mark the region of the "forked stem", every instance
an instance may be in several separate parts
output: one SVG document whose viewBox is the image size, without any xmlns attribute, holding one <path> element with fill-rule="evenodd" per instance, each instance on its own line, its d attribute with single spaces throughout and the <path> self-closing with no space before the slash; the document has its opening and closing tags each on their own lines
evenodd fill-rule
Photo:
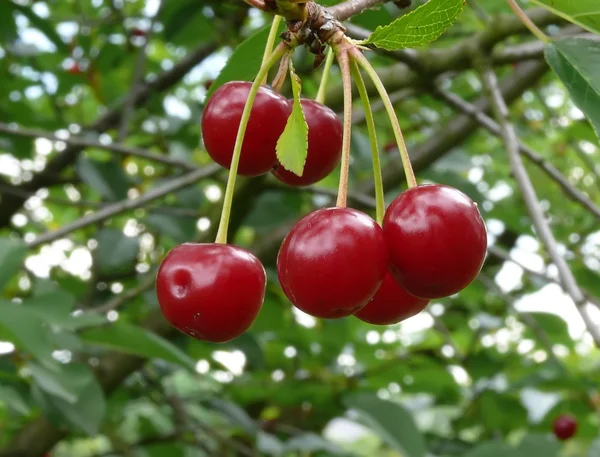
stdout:
<svg viewBox="0 0 600 457">
<path fill-rule="evenodd" d="M 518 4 L 515 0 L 507 0 L 508 4 L 515 13 L 520 19 L 523 24 L 540 40 L 545 43 L 549 43 L 550 39 L 528 16 L 525 12 Z"/>
<path fill-rule="evenodd" d="M 228 179 L 224 198 L 223 207 L 215 243 L 227 244 L 227 235 L 237 174 L 243 142 L 251 112 L 254 102 L 262 81 L 277 61 L 289 51 L 288 45 L 281 43 L 271 54 L 262 65 L 252 85 L 242 114 L 234 148 Z"/>
<path fill-rule="evenodd" d="M 345 46 L 339 46 L 335 51 L 342 77 L 344 98 L 343 138 L 341 164 L 341 169 L 336 206 L 341 207 L 345 207 L 347 203 L 351 142 L 352 116 L 352 85 L 350 64 L 350 60 L 348 50 Z"/>
<path fill-rule="evenodd" d="M 375 70 L 367 59 L 358 48 L 350 48 L 351 56 L 354 61 L 363 68 L 373 82 L 382 100 L 391 123 L 400 153 L 407 182 L 409 188 L 416 187 L 417 183 L 412 166 L 407 148 L 397 116 L 392 103 L 383 83 Z"/>
<path fill-rule="evenodd" d="M 351 61 L 351 65 L 352 75 L 360 95 L 364 108 L 365 118 L 367 126 L 372 156 L 376 202 L 376 220 L 379 225 L 382 225 L 385 212 L 384 189 L 379 150 L 375 123 L 367 90 L 359 68 L 355 61 Z"/>
<path fill-rule="evenodd" d="M 326 92 L 328 85 L 330 74 L 334 59 L 335 55 L 332 48 L 328 48 L 325 64 L 318 92 L 315 101 L 316 101 L 324 105 L 326 96 Z"/>
<path fill-rule="evenodd" d="M 275 15 L 272 22 L 269 34 L 265 48 L 261 65 L 264 65 L 268 60 L 272 52 L 282 19 L 282 16 Z M 265 85 L 267 83 L 267 79 L 268 75 L 265 75 L 261 81 L 261 85 Z"/>
</svg>

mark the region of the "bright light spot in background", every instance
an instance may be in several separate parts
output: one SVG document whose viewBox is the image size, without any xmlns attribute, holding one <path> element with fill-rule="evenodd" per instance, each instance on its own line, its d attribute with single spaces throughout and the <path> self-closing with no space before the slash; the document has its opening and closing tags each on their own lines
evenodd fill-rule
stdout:
<svg viewBox="0 0 600 457">
<path fill-rule="evenodd" d="M 220 200 L 222 197 L 222 191 L 220 187 L 216 185 L 210 185 L 205 188 L 204 192 L 208 200 L 212 202 L 216 202 Z"/>
<path fill-rule="evenodd" d="M 147 0 L 143 11 L 145 16 L 149 17 L 153 17 L 157 12 L 160 5 L 160 1 L 158 0 Z"/>
<path fill-rule="evenodd" d="M 237 376 L 241 375 L 246 364 L 246 358 L 243 352 L 237 350 L 233 351 L 215 351 L 212 356 L 214 360 L 220 363 L 228 369 L 232 374 Z"/>
<path fill-rule="evenodd" d="M 171 95 L 165 97 L 163 105 L 167 115 L 180 118 L 188 121 L 191 117 L 191 111 L 185 103 L 179 99 Z"/>
<path fill-rule="evenodd" d="M 367 332 L 366 336 L 366 340 L 368 344 L 373 345 L 377 344 L 380 342 L 381 338 L 380 333 L 374 330 L 371 330 Z"/>
<path fill-rule="evenodd" d="M 277 382 L 281 382 L 285 377 L 285 373 L 280 369 L 276 369 L 278 370 L 273 371 L 271 376 L 274 381 Z"/>
<path fill-rule="evenodd" d="M 333 442 L 356 442 L 364 437 L 372 434 L 372 432 L 367 428 L 353 421 L 343 418 L 337 418 L 329 422 L 325 428 L 323 433 L 325 437 Z"/>
<path fill-rule="evenodd" d="M 208 361 L 206 360 L 199 360 L 196 365 L 195 370 L 200 374 L 207 374 L 210 369 L 210 365 Z"/>
<path fill-rule="evenodd" d="M 71 351 L 65 350 L 57 350 L 52 352 L 52 357 L 56 360 L 62 363 L 69 363 L 72 359 L 72 355 Z"/>
<path fill-rule="evenodd" d="M 547 393 L 531 388 L 523 388 L 520 393 L 521 402 L 528 412 L 528 419 L 534 423 L 539 423 L 546 415 L 560 400 L 560 396 L 556 394 Z"/>
<path fill-rule="evenodd" d="M 297 351 L 295 347 L 291 346 L 287 346 L 284 350 L 284 354 L 286 358 L 293 358 L 297 355 Z"/>
<path fill-rule="evenodd" d="M 199 219 L 197 223 L 197 227 L 199 231 L 203 232 L 207 231 L 210 227 L 211 226 L 211 222 L 209 218 L 204 217 Z"/>
<path fill-rule="evenodd" d="M 6 176 L 13 178 L 19 178 L 21 175 L 21 169 L 20 162 L 12 156 L 5 154 L 0 155 L 0 174 Z"/>
<path fill-rule="evenodd" d="M 314 328 L 316 324 L 316 320 L 314 317 L 307 314 L 293 306 L 292 309 L 295 319 L 298 324 L 303 326 L 307 328 Z"/>
<path fill-rule="evenodd" d="M 11 353 L 15 351 L 15 347 L 12 343 L 8 342 L 4 342 L 0 341 L 0 354 L 7 354 Z"/>
<path fill-rule="evenodd" d="M 119 316 L 118 312 L 114 310 L 112 310 L 108 312 L 106 316 L 107 318 L 110 322 L 114 322 L 118 320 Z"/>
</svg>

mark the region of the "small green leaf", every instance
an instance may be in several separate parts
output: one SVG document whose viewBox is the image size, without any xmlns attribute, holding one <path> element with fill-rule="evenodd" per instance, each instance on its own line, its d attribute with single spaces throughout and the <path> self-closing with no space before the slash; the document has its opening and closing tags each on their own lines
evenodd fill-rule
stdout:
<svg viewBox="0 0 600 457">
<path fill-rule="evenodd" d="M 487 442 L 479 445 L 469 452 L 462 457 L 505 457 L 511 455 L 512 448 L 501 442 Z"/>
<path fill-rule="evenodd" d="M 43 391 L 53 396 L 61 399 L 69 403 L 75 403 L 77 400 L 77 396 L 72 389 L 71 380 L 60 371 L 51 371 L 42 366 L 35 363 L 30 363 L 28 367 L 34 380 Z"/>
<path fill-rule="evenodd" d="M 195 361 L 182 351 L 170 342 L 159 336 L 142 328 L 128 324 L 120 322 L 112 325 L 90 329 L 81 334 L 82 340 L 90 344 L 101 346 L 144 357 L 162 359 L 174 363 L 191 370 L 195 370 Z"/>
<path fill-rule="evenodd" d="M 416 47 L 434 41 L 456 21 L 466 4 L 466 0 L 429 0 L 427 3 L 387 25 L 378 27 L 365 42 L 386 50 L 394 50 L 411 47 Z"/>
<path fill-rule="evenodd" d="M 98 246 L 94 253 L 95 266 L 98 274 L 101 276 L 109 276 L 122 273 L 126 273 L 134 269 L 139 250 L 139 239 L 126 236 L 122 231 L 114 229 L 106 229 L 99 232 L 97 236 Z"/>
<path fill-rule="evenodd" d="M 526 435 L 511 455 L 511 457 L 529 457 L 534 456 L 553 457 L 557 457 L 561 448 L 560 442 L 546 435 L 540 435 L 533 434 L 529 435 Z"/>
<path fill-rule="evenodd" d="M 57 396 L 37 380 L 32 389 L 32 393 L 47 417 L 53 422 L 63 423 L 76 430 L 80 430 L 90 435 L 94 435 L 98 433 L 106 412 L 106 400 L 102 388 L 88 366 L 81 364 L 71 364 L 61 366 L 61 371 L 56 377 L 56 381 L 61 383 L 63 388 L 71 393 L 74 398 L 74 401 L 67 401 L 61 396 Z"/>
<path fill-rule="evenodd" d="M 15 388 L 8 386 L 0 386 L 0 403 L 4 403 L 7 408 L 21 415 L 26 415 L 29 413 L 30 409 L 28 405 L 25 401 L 21 395 Z"/>
<path fill-rule="evenodd" d="M 130 181 L 123 168 L 119 162 L 114 160 L 108 161 L 104 161 L 94 160 L 82 157 L 77 163 L 77 172 L 82 180 L 101 195 L 105 200 L 112 201 L 123 200 L 127 198 L 127 193 L 130 186 Z"/>
<path fill-rule="evenodd" d="M 285 169 L 294 173 L 299 176 L 302 176 L 306 160 L 308 148 L 308 127 L 301 104 L 300 93 L 301 95 L 301 83 L 300 79 L 296 74 L 290 60 L 290 69 L 291 83 L 294 101 L 292 111 L 285 128 L 277 143 L 277 157 L 280 163 Z"/>
<path fill-rule="evenodd" d="M 417 428 L 411 414 L 403 407 L 397 403 L 380 399 L 376 394 L 368 393 L 360 393 L 344 398 L 344 405 L 357 411 L 365 424 L 369 427 L 390 446 L 406 457 L 426 457 L 426 446 L 423 436 Z"/>
<path fill-rule="evenodd" d="M 27 252 L 27 245 L 20 240 L 8 238 L 0 238 L 0 290 L 1 292 L 10 279 L 22 268 Z"/>
<path fill-rule="evenodd" d="M 600 42 L 579 38 L 569 38 L 553 42 L 547 45 L 545 53 L 548 63 L 563 82 L 567 88 L 573 101 L 586 115 L 596 130 L 596 134 L 600 137 L 600 80 L 597 76 L 600 72 Z"/>
<path fill-rule="evenodd" d="M 584 28 L 596 33 L 600 33 L 600 9 L 598 0 L 532 0 L 536 3 L 548 9 L 554 13 Z"/>
<path fill-rule="evenodd" d="M 225 66 L 212 84 L 207 94 L 207 99 L 221 86 L 226 83 L 232 81 L 252 81 L 259 71 L 262 61 L 265 46 L 270 30 L 270 25 L 262 28 L 256 32 L 238 46 L 228 60 Z M 284 28 L 282 26 L 280 31 Z"/>
</svg>

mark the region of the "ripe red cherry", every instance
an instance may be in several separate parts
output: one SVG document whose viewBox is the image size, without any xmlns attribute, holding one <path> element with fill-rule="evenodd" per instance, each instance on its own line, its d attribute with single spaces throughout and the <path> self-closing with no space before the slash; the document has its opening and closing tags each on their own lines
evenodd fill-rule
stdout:
<svg viewBox="0 0 600 457">
<path fill-rule="evenodd" d="M 480 271 L 486 255 L 487 241 L 486 229 L 476 204 L 468 197 L 457 189 L 442 185 L 423 185 L 405 191 L 394 200 L 386 212 L 383 224 L 383 228 L 390 250 L 391 262 L 390 271 L 399 284 L 409 293 L 417 297 L 429 299 L 440 298 L 457 293 L 473 281 Z"/>
<path fill-rule="evenodd" d="M 199 244 L 185 243 L 171 250 L 160 265 L 157 276 L 156 287 L 159 303 L 164 316 L 175 328 L 192 337 L 217 343 L 228 341 L 240 335 L 248 329 L 255 319 L 263 303 L 266 285 L 266 274 L 261 262 L 251 253 L 236 246 L 221 244 Z"/>
<path fill-rule="evenodd" d="M 320 209 L 305 216 L 296 223 L 283 242 L 278 255 L 277 264 L 278 276 L 284 293 L 297 308 L 312 316 L 324 318 L 339 318 L 351 315 L 364 306 L 374 295 L 383 281 L 389 261 L 389 256 L 382 230 L 371 217 L 354 209 L 337 207 Z"/>
<path fill-rule="evenodd" d="M 553 425 L 553 431 L 555 435 L 559 440 L 564 441 L 569 439 L 574 436 L 577 430 L 577 422 L 576 418 L 568 414 L 564 414 L 559 416 L 554 420 Z"/>
<path fill-rule="evenodd" d="M 314 184 L 329 175 L 339 164 L 341 157 L 343 127 L 335 112 L 326 106 L 314 100 L 302 99 L 301 103 L 308 126 L 308 149 L 306 161 L 302 176 L 298 176 L 294 173 L 284 169 L 278 162 L 273 173 L 277 179 L 291 186 L 304 186 Z"/>
<path fill-rule="evenodd" d="M 267 87 L 261 86 L 258 92 L 252 109 L 243 144 L 238 170 L 239 174 L 245 176 L 258 176 L 268 172 L 276 165 L 276 144 L 284 129 L 291 111 L 291 107 L 287 99 Z M 230 167 L 237 134 L 245 104 L 248 98 L 251 86 L 250 82 L 229 82 L 217 89 L 208 102 L 205 108 L 202 120 L 202 133 L 204 144 L 208 153 L 215 162 L 226 168 Z"/>
<path fill-rule="evenodd" d="M 428 300 L 417 298 L 407 293 L 393 278 L 389 272 L 385 276 L 384 281 L 375 295 L 361 310 L 354 314 L 358 319 L 371 324 L 382 325 L 389 325 L 396 324 L 400 322 L 416 315 L 425 309 L 429 302 Z"/>
</svg>

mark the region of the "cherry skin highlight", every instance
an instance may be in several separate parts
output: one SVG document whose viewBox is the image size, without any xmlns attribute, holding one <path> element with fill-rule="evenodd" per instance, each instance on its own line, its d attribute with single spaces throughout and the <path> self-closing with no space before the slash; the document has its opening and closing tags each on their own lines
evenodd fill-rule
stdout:
<svg viewBox="0 0 600 457">
<path fill-rule="evenodd" d="M 358 210 L 336 207 L 317 210 L 305 216 L 296 223 L 283 242 L 278 255 L 277 264 L 278 277 L 285 295 L 297 308 L 310 315 L 322 318 L 339 318 L 351 315 L 363 307 L 376 293 L 384 278 L 389 261 L 389 256 L 382 230 L 372 218 Z"/>
<path fill-rule="evenodd" d="M 185 243 L 171 250 L 160 265 L 157 276 L 156 289 L 160 306 L 165 317 L 175 328 L 196 339 L 219 343 L 230 341 L 245 332 L 254 321 L 259 312 L 264 300 L 266 285 L 266 275 L 263 265 L 253 254 L 236 246 L 221 244 L 201 244 Z"/>
<path fill-rule="evenodd" d="M 399 195 L 392 203 L 386 212 L 383 224 L 383 229 L 390 251 L 391 260 L 390 271 L 398 283 L 410 294 L 421 298 L 430 299 L 440 298 L 457 293 L 471 283 L 479 273 L 485 259 L 487 244 L 487 234 L 484 222 L 475 203 L 467 196 L 455 188 L 434 184 L 412 188 Z"/>
<path fill-rule="evenodd" d="M 308 148 L 306 161 L 302 176 L 298 176 L 294 173 L 285 169 L 281 164 L 277 163 L 273 173 L 278 180 L 291 186 L 305 186 L 314 184 L 328 176 L 337 166 L 341 159 L 341 155 L 343 136 L 343 127 L 336 113 L 326 106 L 314 100 L 302 99 L 301 102 L 308 127 Z"/>
<path fill-rule="evenodd" d="M 370 324 L 381 325 L 389 325 L 396 324 L 418 314 L 426 308 L 429 303 L 428 300 L 415 297 L 406 292 L 393 278 L 389 272 L 386 274 L 383 282 L 379 289 L 366 306 L 353 315 L 359 319 Z"/>
<path fill-rule="evenodd" d="M 276 165 L 276 144 L 284 129 L 291 111 L 291 106 L 286 98 L 266 87 L 260 86 L 251 113 L 244 139 L 238 169 L 238 174 L 249 177 L 262 175 L 270 171 Z M 203 141 L 207 152 L 214 161 L 226 168 L 230 168 L 237 135 L 242 115 L 252 84 L 248 82 L 229 82 L 217 89 L 209 100 L 205 108 L 201 124 Z"/>
<path fill-rule="evenodd" d="M 564 441 L 569 439 L 574 436 L 577 430 L 577 422 L 576 418 L 571 415 L 564 414 L 559 416 L 554 420 L 553 425 L 553 430 L 554 434 L 559 440 Z"/>
</svg>

